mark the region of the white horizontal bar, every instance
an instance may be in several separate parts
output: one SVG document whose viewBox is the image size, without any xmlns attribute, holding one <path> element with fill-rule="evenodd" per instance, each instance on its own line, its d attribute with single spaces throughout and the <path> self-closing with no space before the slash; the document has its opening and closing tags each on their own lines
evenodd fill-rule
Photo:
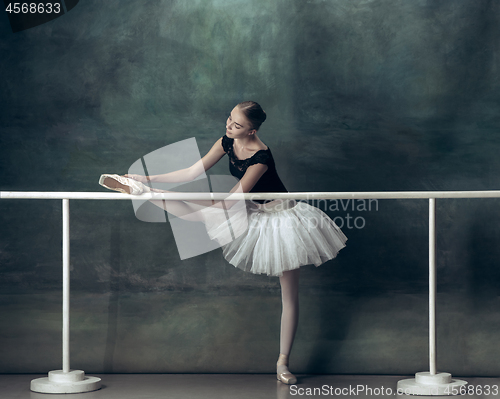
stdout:
<svg viewBox="0 0 500 399">
<path fill-rule="evenodd" d="M 132 195 L 119 193 L 95 192 L 26 192 L 0 191 L 0 199 L 76 199 L 99 200 L 129 200 L 133 199 L 140 200 L 158 199 L 185 200 L 244 200 L 289 199 L 303 200 L 324 199 L 418 199 L 441 198 L 500 198 L 500 190 L 491 191 L 415 191 L 371 192 L 301 192 L 279 193 L 234 193 L 230 195 L 227 193 L 190 193 L 186 192 L 174 193 L 148 193 L 140 195 Z"/>
</svg>

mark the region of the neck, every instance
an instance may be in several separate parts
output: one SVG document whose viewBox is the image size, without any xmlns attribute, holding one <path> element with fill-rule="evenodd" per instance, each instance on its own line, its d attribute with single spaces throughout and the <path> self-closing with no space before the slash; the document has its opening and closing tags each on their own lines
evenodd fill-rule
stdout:
<svg viewBox="0 0 500 399">
<path fill-rule="evenodd" d="M 235 140 L 240 148 L 247 148 L 252 146 L 253 144 L 258 143 L 258 139 L 256 135 L 254 134 L 255 135 L 250 135 L 243 138 L 237 139 L 235 139 Z"/>
</svg>

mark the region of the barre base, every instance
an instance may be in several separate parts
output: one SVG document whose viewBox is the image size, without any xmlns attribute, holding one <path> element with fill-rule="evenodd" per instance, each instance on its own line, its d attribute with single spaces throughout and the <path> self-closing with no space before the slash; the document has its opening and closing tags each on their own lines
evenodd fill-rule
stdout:
<svg viewBox="0 0 500 399">
<path fill-rule="evenodd" d="M 101 388 L 101 379 L 97 377 L 85 376 L 84 372 L 80 370 L 72 370 L 69 372 L 65 373 L 61 370 L 56 370 L 48 372 L 48 377 L 40 378 L 32 380 L 30 389 L 34 392 L 45 393 L 80 393 L 94 391 Z"/>
<path fill-rule="evenodd" d="M 415 378 L 402 380 L 398 381 L 397 388 L 398 394 L 413 395 L 438 396 L 455 395 L 460 394 L 460 387 L 464 386 L 468 383 L 462 380 L 452 379 L 450 373 L 441 372 L 431 375 L 430 372 L 419 372 L 415 374 Z"/>
</svg>

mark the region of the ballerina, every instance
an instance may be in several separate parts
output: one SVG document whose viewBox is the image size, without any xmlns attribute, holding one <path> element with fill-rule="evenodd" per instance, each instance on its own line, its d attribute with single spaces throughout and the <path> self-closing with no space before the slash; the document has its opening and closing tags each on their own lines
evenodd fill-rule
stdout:
<svg viewBox="0 0 500 399">
<path fill-rule="evenodd" d="M 280 351 L 276 367 L 278 380 L 286 384 L 294 384 L 298 381 L 288 368 L 290 355 L 298 323 L 299 311 L 299 267 L 312 264 L 318 266 L 336 257 L 348 239 L 330 217 L 317 208 L 306 203 L 293 200 L 246 200 L 248 226 L 243 234 L 221 246 L 225 259 L 234 266 L 248 272 L 279 277 L 282 300 L 282 308 L 280 334 Z M 215 165 L 224 155 L 228 154 L 230 173 L 240 180 L 230 192 L 288 192 L 278 175 L 270 148 L 261 141 L 257 134 L 261 125 L 266 119 L 266 114 L 258 103 L 251 101 L 245 101 L 235 106 L 227 119 L 225 135 L 218 139 L 207 154 L 199 161 L 188 168 L 160 175 L 146 176 L 133 174 L 101 176 L 100 184 L 111 189 L 131 194 L 140 194 L 144 192 L 169 192 L 148 187 L 147 183 L 164 182 L 182 182 L 191 181 Z M 149 201 L 174 215 L 188 220 L 205 222 L 210 239 L 219 239 L 220 230 L 215 218 L 211 218 L 211 210 L 234 206 L 238 201 L 158 200 Z"/>
</svg>

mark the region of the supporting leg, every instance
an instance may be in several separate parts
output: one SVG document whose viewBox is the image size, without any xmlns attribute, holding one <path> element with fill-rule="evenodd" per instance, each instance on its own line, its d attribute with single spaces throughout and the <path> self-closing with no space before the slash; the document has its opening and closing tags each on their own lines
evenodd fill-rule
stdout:
<svg viewBox="0 0 500 399">
<path fill-rule="evenodd" d="M 279 380 L 287 384 L 292 384 L 296 383 L 296 379 L 288 369 L 288 358 L 291 351 L 298 323 L 299 309 L 299 274 L 300 268 L 295 270 L 284 272 L 280 279 L 282 298 L 281 335 L 280 333 L 280 353 L 277 365 L 277 376 Z"/>
</svg>

